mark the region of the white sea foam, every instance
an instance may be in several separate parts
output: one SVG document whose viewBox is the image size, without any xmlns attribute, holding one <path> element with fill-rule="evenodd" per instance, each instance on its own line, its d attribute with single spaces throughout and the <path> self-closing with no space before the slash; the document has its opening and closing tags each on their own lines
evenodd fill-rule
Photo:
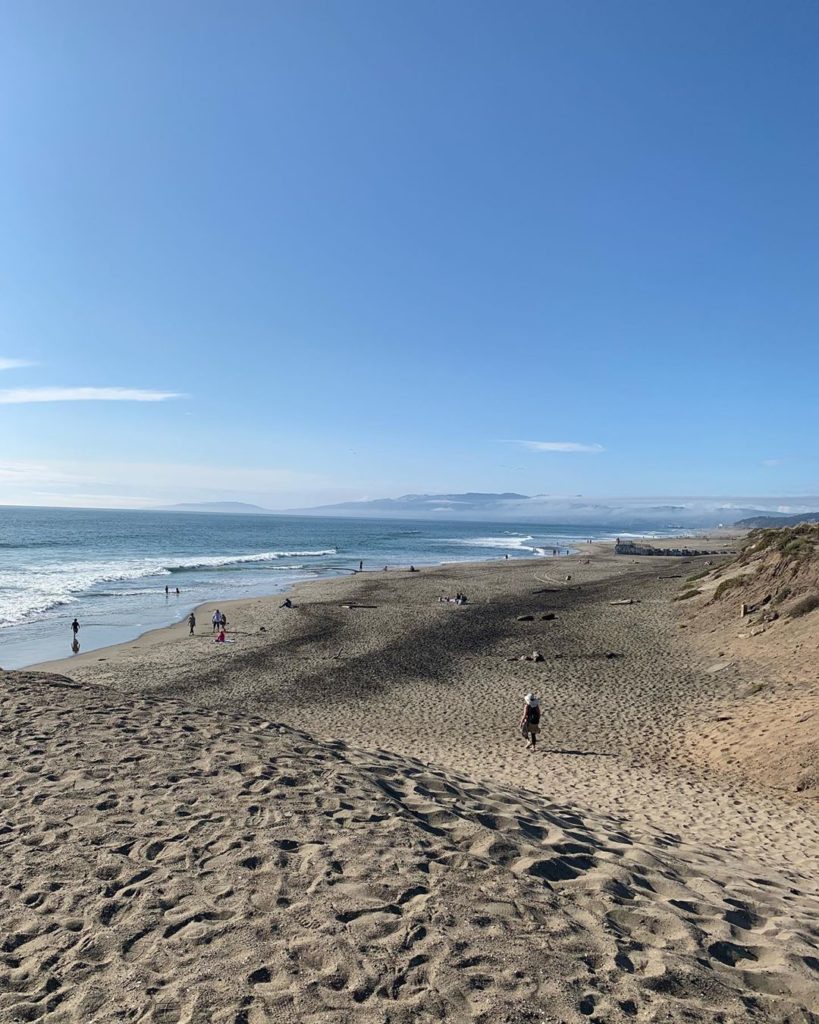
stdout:
<svg viewBox="0 0 819 1024">
<path fill-rule="evenodd" d="M 275 551 L 250 554 L 203 556 L 188 558 L 150 558 L 103 561 L 43 563 L 33 567 L 0 570 L 0 626 L 15 625 L 40 616 L 98 588 L 102 584 L 169 576 L 174 572 L 271 562 L 294 557 L 316 557 L 336 554 L 336 548 L 307 551 Z M 295 569 L 301 566 L 283 566 L 282 569 Z"/>
<path fill-rule="evenodd" d="M 529 535 L 507 533 L 503 536 L 452 539 L 451 543 L 472 547 L 489 548 L 504 550 L 526 551 L 538 554 L 545 554 L 544 548 L 526 543 L 534 540 L 533 536 Z"/>
<path fill-rule="evenodd" d="M 227 556 L 199 556 L 188 560 L 182 559 L 172 561 L 168 559 L 163 560 L 162 569 L 167 572 L 205 568 L 217 568 L 236 564 L 259 563 L 294 557 L 314 557 L 334 555 L 338 552 L 335 548 L 320 550 L 304 551 L 277 551 L 243 555 Z"/>
</svg>

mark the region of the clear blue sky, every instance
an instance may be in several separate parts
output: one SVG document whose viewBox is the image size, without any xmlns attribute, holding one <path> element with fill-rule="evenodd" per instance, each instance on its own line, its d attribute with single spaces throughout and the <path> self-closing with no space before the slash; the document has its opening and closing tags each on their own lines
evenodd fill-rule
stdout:
<svg viewBox="0 0 819 1024">
<path fill-rule="evenodd" d="M 819 331 L 819 4 L 747 0 L 467 2 L 78 2 L 9 2 L 0 11 L 0 358 L 35 363 L 0 370 L 0 502 L 146 505 L 167 500 L 231 498 L 279 507 L 406 492 L 473 489 L 595 494 L 819 494 Z M 588 445 L 593 451 L 538 450 L 519 441 Z M 125 388 L 136 393 L 90 392 L 76 388 Z"/>
</svg>

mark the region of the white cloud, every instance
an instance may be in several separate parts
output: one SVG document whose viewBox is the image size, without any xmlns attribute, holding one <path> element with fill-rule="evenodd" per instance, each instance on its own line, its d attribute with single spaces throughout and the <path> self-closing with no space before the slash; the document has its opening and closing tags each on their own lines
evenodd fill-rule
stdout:
<svg viewBox="0 0 819 1024">
<path fill-rule="evenodd" d="M 295 507 L 348 498 L 317 474 L 276 467 L 214 466 L 202 464 L 64 460 L 42 461 L 0 460 L 0 504 L 129 507 L 157 506 L 187 501 L 243 500 L 269 507 Z"/>
<path fill-rule="evenodd" d="M 11 369 L 22 368 L 36 365 L 33 363 L 26 360 L 0 357 L 0 371 Z"/>
<path fill-rule="evenodd" d="M 511 442 L 532 451 L 541 452 L 584 453 L 599 453 L 605 450 L 603 446 L 596 443 L 592 444 L 568 441 L 547 441 L 525 440 L 515 440 Z"/>
<path fill-rule="evenodd" d="M 783 458 L 769 458 L 762 460 L 761 464 L 766 467 L 773 468 L 781 465 L 787 461 Z"/>
<path fill-rule="evenodd" d="M 0 390 L 0 404 L 21 404 L 45 402 L 92 401 L 120 401 L 157 402 L 182 397 L 179 393 L 154 390 L 114 387 L 76 387 L 72 388 L 54 387 L 37 387 Z"/>
</svg>

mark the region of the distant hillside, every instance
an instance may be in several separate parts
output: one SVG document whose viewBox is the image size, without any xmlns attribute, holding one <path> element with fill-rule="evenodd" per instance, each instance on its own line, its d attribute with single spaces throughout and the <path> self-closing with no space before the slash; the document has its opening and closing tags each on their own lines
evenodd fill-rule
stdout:
<svg viewBox="0 0 819 1024">
<path fill-rule="evenodd" d="M 226 501 L 225 502 L 182 503 L 156 509 L 155 511 L 198 513 L 268 514 L 276 514 L 271 510 L 250 503 Z"/>
<path fill-rule="evenodd" d="M 613 531 L 624 529 L 664 530 L 712 528 L 731 525 L 743 517 L 766 515 L 786 500 L 781 498 L 633 497 L 594 498 L 581 495 L 526 495 L 514 492 L 468 492 L 462 493 L 407 494 L 396 498 L 365 499 L 305 508 L 288 509 L 289 513 L 297 515 L 482 521 L 495 522 L 540 523 L 607 526 Z M 816 507 L 819 498 L 800 499 L 796 507 Z M 789 499 L 793 508 L 796 499 Z"/>
<path fill-rule="evenodd" d="M 756 516 L 738 520 L 734 525 L 741 528 L 753 529 L 764 528 L 775 528 L 799 525 L 799 524 L 819 522 L 819 512 L 812 512 L 793 515 L 787 515 L 776 513 Z"/>
</svg>

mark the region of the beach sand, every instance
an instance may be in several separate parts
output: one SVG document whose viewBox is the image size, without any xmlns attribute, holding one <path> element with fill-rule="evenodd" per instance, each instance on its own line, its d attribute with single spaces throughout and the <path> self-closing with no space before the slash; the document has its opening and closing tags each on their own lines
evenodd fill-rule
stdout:
<svg viewBox="0 0 819 1024">
<path fill-rule="evenodd" d="M 0 986 L 0 1020 L 204 1022 L 259 1024 L 263 1021 L 813 1021 L 819 1013 L 819 804 L 801 792 L 777 788 L 776 764 L 747 773 L 741 759 L 711 757 L 709 736 L 754 688 L 759 666 L 737 655 L 726 672 L 713 670 L 720 628 L 671 598 L 706 559 L 618 558 L 603 544 L 568 558 L 445 566 L 416 573 L 378 572 L 298 586 L 294 609 L 278 609 L 282 596 L 228 604 L 232 645 L 212 644 L 209 605 L 199 610 L 196 637 L 182 625 L 112 648 L 2 678 L 4 740 L 0 790 L 11 820 L 0 838 L 6 940 Z M 539 693 L 543 711 L 537 752 L 528 753 L 517 730 L 524 693 Z M 460 590 L 470 598 L 463 607 L 437 601 Z"/>
</svg>

